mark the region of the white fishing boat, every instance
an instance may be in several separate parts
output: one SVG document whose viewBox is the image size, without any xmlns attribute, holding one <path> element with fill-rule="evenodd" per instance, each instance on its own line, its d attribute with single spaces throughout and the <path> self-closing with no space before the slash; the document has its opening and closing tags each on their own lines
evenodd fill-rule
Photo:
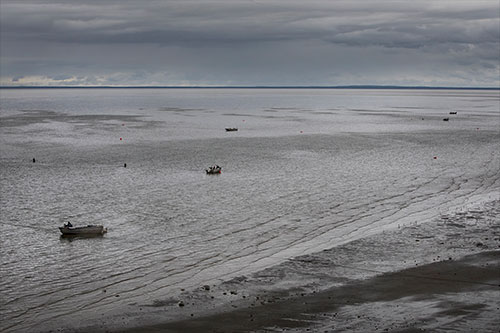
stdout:
<svg viewBox="0 0 500 333">
<path fill-rule="evenodd" d="M 72 226 L 71 223 L 68 223 L 63 225 L 63 227 L 59 227 L 59 229 L 63 235 L 101 235 L 107 232 L 107 228 L 101 225 L 91 225 L 76 227 Z"/>
</svg>

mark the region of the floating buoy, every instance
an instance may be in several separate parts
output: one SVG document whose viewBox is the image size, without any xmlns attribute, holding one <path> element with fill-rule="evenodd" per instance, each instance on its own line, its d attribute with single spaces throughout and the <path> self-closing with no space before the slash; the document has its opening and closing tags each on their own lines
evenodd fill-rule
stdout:
<svg viewBox="0 0 500 333">
<path fill-rule="evenodd" d="M 124 162 L 124 168 L 128 167 L 127 166 L 126 162 L 125 164 Z"/>
<path fill-rule="evenodd" d="M 437 156 L 434 156 L 433 159 L 437 159 Z"/>
<path fill-rule="evenodd" d="M 125 124 L 122 124 L 122 126 L 125 126 Z"/>
<path fill-rule="evenodd" d="M 300 132 L 301 133 L 303 133 L 302 129 Z"/>
<path fill-rule="evenodd" d="M 33 163 L 37 162 L 36 161 L 34 157 L 33 159 Z"/>
<path fill-rule="evenodd" d="M 122 141 L 122 138 L 120 136 L 120 141 Z"/>
</svg>

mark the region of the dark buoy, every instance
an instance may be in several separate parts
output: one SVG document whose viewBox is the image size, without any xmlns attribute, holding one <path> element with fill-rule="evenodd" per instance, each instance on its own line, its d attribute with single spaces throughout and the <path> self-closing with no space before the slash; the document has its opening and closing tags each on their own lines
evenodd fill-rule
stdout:
<svg viewBox="0 0 500 333">
<path fill-rule="evenodd" d="M 124 162 L 124 168 L 128 167 L 127 166 L 126 162 L 125 164 Z"/>
<path fill-rule="evenodd" d="M 34 157 L 33 159 L 33 163 L 37 162 L 36 161 Z"/>
</svg>

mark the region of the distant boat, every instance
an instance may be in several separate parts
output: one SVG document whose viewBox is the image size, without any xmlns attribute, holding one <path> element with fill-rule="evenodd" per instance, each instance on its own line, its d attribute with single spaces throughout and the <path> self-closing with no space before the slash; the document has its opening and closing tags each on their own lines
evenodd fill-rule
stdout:
<svg viewBox="0 0 500 333">
<path fill-rule="evenodd" d="M 449 113 L 449 114 L 454 115 L 458 114 L 457 113 L 456 111 L 452 111 L 450 112 Z"/>
<path fill-rule="evenodd" d="M 221 174 L 221 172 L 222 168 L 220 166 L 216 165 L 215 165 L 213 166 L 212 166 L 207 169 L 205 169 L 206 173 L 209 174 Z"/>
<path fill-rule="evenodd" d="M 64 226 L 63 227 L 59 227 L 59 229 L 63 235 L 101 235 L 107 232 L 107 228 L 105 228 L 101 225 L 90 225 L 78 227 L 74 227 L 70 224 L 64 224 Z"/>
<path fill-rule="evenodd" d="M 238 131 L 238 128 L 226 128 L 224 129 L 228 132 L 234 131 Z"/>
<path fill-rule="evenodd" d="M 449 118 L 443 118 L 443 121 L 449 121 Z"/>
</svg>

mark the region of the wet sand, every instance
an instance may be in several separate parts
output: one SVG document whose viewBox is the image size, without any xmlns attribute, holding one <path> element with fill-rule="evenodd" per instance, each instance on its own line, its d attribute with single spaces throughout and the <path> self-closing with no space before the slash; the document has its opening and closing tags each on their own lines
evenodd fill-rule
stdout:
<svg viewBox="0 0 500 333">
<path fill-rule="evenodd" d="M 277 295 L 265 299 L 262 305 L 204 317 L 185 320 L 160 325 L 141 327 L 127 332 L 240 332 L 269 330 L 276 331 L 385 331 L 414 332 L 429 329 L 449 329 L 487 331 L 495 332 L 498 328 L 500 311 L 498 307 L 500 296 L 500 251 L 490 251 L 468 256 L 456 261 L 445 261 L 408 269 L 393 273 L 388 273 L 365 280 L 350 282 L 343 286 L 299 297 L 282 300 Z M 461 295 L 468 295 L 467 299 L 462 299 Z M 493 305 L 495 297 L 498 303 Z M 485 312 L 491 313 L 490 317 Z"/>
<path fill-rule="evenodd" d="M 500 325 L 500 224 L 499 219 L 500 201 L 488 202 L 488 213 L 480 212 L 474 220 L 474 208 L 469 208 L 421 225 L 411 225 L 352 242 L 315 254 L 298 257 L 250 276 L 243 276 L 218 285 L 200 286 L 199 290 L 185 292 L 179 300 L 156 301 L 155 321 L 163 316 L 163 322 L 148 324 L 153 318 L 147 315 L 123 325 L 119 331 L 134 332 L 258 332 L 266 331 L 319 332 L 349 331 L 360 332 L 377 331 L 406 332 L 429 331 L 463 331 L 498 332 Z"/>
</svg>

